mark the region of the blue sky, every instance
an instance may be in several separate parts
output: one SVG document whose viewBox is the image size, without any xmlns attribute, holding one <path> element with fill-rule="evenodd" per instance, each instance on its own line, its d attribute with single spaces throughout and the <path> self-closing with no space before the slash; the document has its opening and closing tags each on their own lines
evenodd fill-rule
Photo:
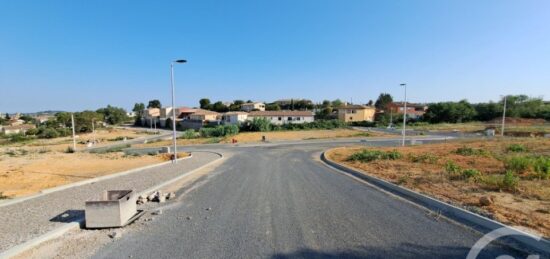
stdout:
<svg viewBox="0 0 550 259">
<path fill-rule="evenodd" d="M 163 104 L 170 104 L 169 60 L 184 58 L 190 62 L 176 67 L 177 105 L 197 106 L 199 97 L 208 97 L 213 100 L 247 99 L 269 101 L 281 98 L 302 97 L 318 101 L 337 98 L 358 103 L 376 99 L 380 92 L 390 92 L 398 101 L 404 97 L 399 84 L 405 81 L 409 86 L 410 101 L 421 102 L 467 99 L 476 102 L 498 99 L 500 94 L 525 94 L 550 98 L 550 1 L 540 0 L 446 1 L 366 1 L 285 0 L 271 1 L 119 1 L 56 1 L 0 0 L 0 112 L 28 112 L 51 109 L 72 111 L 98 108 L 109 104 L 130 109 L 135 102 L 146 102 L 151 99 L 160 99 Z"/>
</svg>

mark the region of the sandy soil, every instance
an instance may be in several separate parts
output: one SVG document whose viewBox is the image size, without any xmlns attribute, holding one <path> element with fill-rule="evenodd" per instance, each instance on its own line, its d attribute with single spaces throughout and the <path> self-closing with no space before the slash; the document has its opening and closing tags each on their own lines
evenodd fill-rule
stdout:
<svg viewBox="0 0 550 259">
<path fill-rule="evenodd" d="M 454 204 L 458 204 L 471 210 L 493 218 L 506 224 L 523 227 L 536 234 L 540 234 L 546 237 L 550 237 L 550 180 L 535 179 L 529 175 L 520 175 L 520 181 L 517 189 L 512 191 L 499 190 L 483 181 L 470 179 L 451 179 L 445 171 L 444 166 L 447 161 L 452 160 L 462 168 L 470 168 L 479 170 L 483 176 L 501 176 L 505 170 L 503 159 L 510 155 L 506 149 L 510 143 L 520 143 L 526 146 L 529 154 L 550 156 L 550 139 L 524 139 L 481 141 L 467 141 L 407 147 L 387 148 L 375 148 L 384 151 L 396 150 L 402 154 L 402 158 L 395 160 L 377 160 L 370 162 L 348 161 L 349 156 L 355 152 L 364 149 L 364 147 L 347 147 L 332 149 L 327 152 L 327 157 L 333 160 L 361 170 L 369 174 Z M 489 152 L 487 156 L 464 156 L 453 153 L 456 149 L 464 146 L 483 149 Z M 412 156 L 417 156 L 427 154 L 437 159 L 430 162 L 413 162 Z M 493 199 L 493 204 L 484 207 L 480 202 L 480 197 L 489 197 Z"/>
</svg>

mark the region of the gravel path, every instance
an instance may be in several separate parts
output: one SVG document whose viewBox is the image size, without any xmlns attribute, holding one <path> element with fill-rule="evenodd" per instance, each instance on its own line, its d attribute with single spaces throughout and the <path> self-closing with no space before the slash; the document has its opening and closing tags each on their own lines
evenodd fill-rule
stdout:
<svg viewBox="0 0 550 259">
<path fill-rule="evenodd" d="M 218 155 L 211 153 L 195 152 L 192 158 L 180 161 L 175 166 L 171 164 L 144 170 L 114 178 L 63 190 L 11 205 L 0 207 L 0 217 L 2 221 L 0 225 L 0 252 L 39 236 L 77 218 L 84 217 L 84 201 L 100 194 L 103 190 L 114 189 L 133 189 L 139 192 L 197 168 L 217 159 Z M 63 218 L 59 215 L 68 213 L 68 216 Z"/>
</svg>

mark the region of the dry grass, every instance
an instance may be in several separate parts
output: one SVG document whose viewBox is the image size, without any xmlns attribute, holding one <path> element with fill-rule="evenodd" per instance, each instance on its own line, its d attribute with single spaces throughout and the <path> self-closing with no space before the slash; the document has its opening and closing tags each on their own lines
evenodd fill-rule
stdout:
<svg viewBox="0 0 550 259">
<path fill-rule="evenodd" d="M 548 237 L 550 236 L 550 180 L 535 179 L 529 172 L 520 174 L 517 188 L 509 189 L 497 187 L 487 179 L 502 179 L 505 168 L 505 160 L 512 155 L 507 149 L 510 144 L 515 143 L 523 145 L 530 151 L 522 155 L 535 155 L 550 156 L 550 139 L 536 139 L 524 139 L 481 141 L 467 141 L 407 147 L 387 148 L 375 148 L 384 151 L 396 150 L 402 154 L 402 158 L 395 160 L 377 160 L 370 162 L 348 161 L 351 154 L 364 149 L 364 147 L 348 147 L 332 149 L 327 152 L 327 157 L 333 160 L 361 170 L 369 174 L 406 187 L 438 198 L 445 201 L 469 207 L 474 207 L 502 222 L 507 224 L 525 227 Z M 477 178 L 463 179 L 453 179 L 444 170 L 447 161 L 453 161 L 463 169 L 475 169 L 481 172 L 481 176 Z M 460 155 L 455 153 L 456 149 L 464 146 L 484 150 L 485 154 L 469 156 Z M 493 198 L 494 204 L 487 206 L 482 206 L 478 200 L 485 195 Z M 414 158 L 423 157 L 433 158 L 423 161 L 413 162 Z"/>
</svg>

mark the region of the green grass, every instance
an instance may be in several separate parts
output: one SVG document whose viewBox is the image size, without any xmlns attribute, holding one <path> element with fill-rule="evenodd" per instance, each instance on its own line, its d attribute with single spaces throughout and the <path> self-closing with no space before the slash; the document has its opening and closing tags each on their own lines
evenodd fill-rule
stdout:
<svg viewBox="0 0 550 259">
<path fill-rule="evenodd" d="M 475 169 L 464 169 L 462 172 L 462 177 L 466 179 L 475 178 L 477 178 L 481 176 L 481 172 Z"/>
<path fill-rule="evenodd" d="M 522 173 L 528 171 L 531 166 L 531 160 L 529 157 L 523 156 L 515 156 L 510 158 L 505 161 L 505 166 L 507 170 L 511 170 L 518 173 Z"/>
<path fill-rule="evenodd" d="M 511 144 L 507 147 L 507 151 L 510 152 L 524 152 L 528 151 L 526 147 L 524 145 L 520 144 Z"/>
<path fill-rule="evenodd" d="M 439 159 L 440 158 L 435 155 L 436 154 L 428 153 L 417 155 L 411 154 L 410 153 L 408 157 L 411 162 L 416 163 L 421 163 L 436 164 Z"/>
<path fill-rule="evenodd" d="M 370 162 L 376 160 L 396 160 L 401 158 L 402 154 L 395 150 L 391 151 L 385 151 L 387 152 L 376 150 L 362 150 L 351 155 L 347 160 L 351 161 Z"/>
</svg>

